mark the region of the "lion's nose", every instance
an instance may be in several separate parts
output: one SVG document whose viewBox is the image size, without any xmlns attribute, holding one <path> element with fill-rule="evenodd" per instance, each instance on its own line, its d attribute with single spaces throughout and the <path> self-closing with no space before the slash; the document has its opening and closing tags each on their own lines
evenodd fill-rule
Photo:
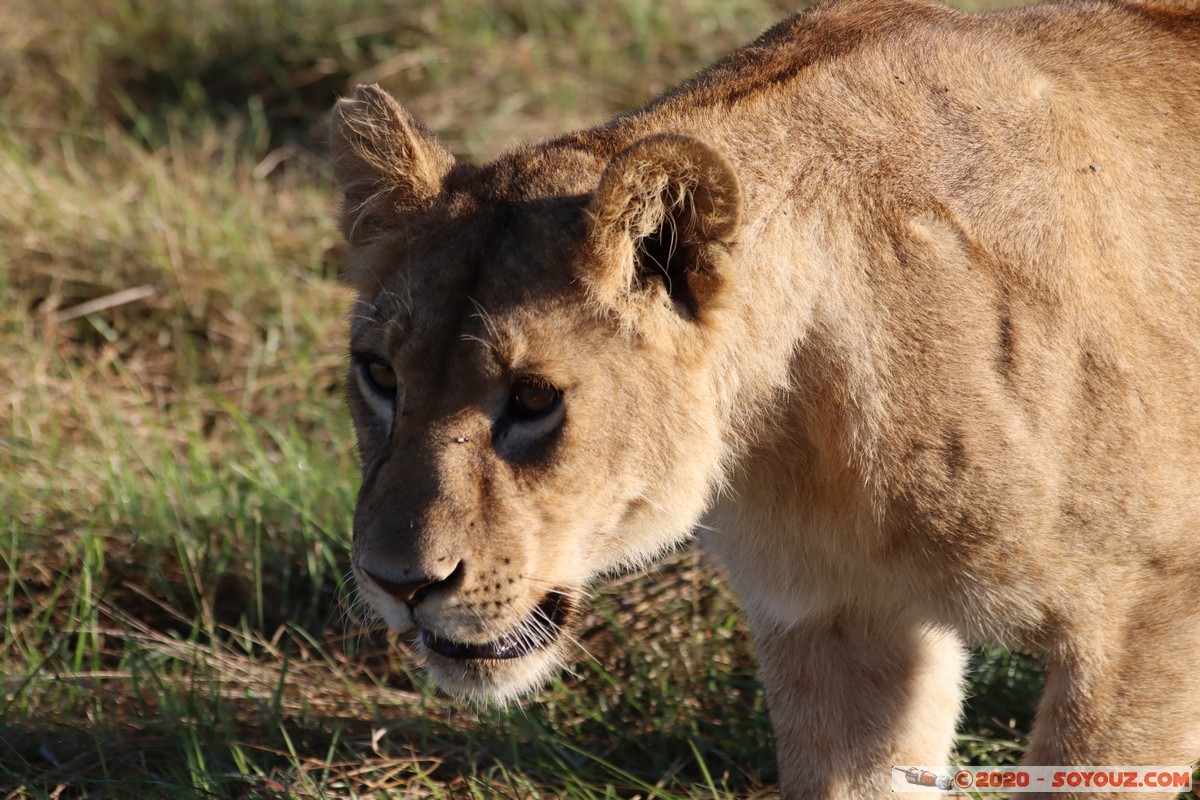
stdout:
<svg viewBox="0 0 1200 800">
<path fill-rule="evenodd" d="M 450 589 L 462 582 L 463 565 L 460 560 L 450 572 L 442 577 L 422 574 L 412 576 L 405 574 L 402 580 L 396 580 L 379 575 L 364 567 L 360 569 L 381 588 L 395 599 L 413 608 L 422 602 L 431 592 L 441 589 Z M 406 568 L 405 573 L 410 572 Z"/>
</svg>

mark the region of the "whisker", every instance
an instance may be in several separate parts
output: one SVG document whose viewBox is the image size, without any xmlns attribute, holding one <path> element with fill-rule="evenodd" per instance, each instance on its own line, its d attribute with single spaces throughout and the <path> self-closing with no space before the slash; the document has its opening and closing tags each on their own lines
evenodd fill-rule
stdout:
<svg viewBox="0 0 1200 800">
<path fill-rule="evenodd" d="M 539 587 L 543 587 L 549 590 L 567 593 L 573 590 L 562 587 L 560 583 L 554 580 L 526 574 L 521 574 L 517 578 L 527 584 Z"/>
<path fill-rule="evenodd" d="M 594 592 L 588 586 L 570 587 L 564 586 L 557 581 L 526 573 L 518 574 L 518 579 L 534 585 L 546 586 L 556 592 L 574 600 L 587 601 L 594 597 Z"/>
<path fill-rule="evenodd" d="M 640 495 L 638 499 L 663 514 L 678 521 L 683 521 L 683 518 L 667 509 L 651 498 L 645 495 Z M 715 533 L 724 533 L 720 529 L 697 521 L 688 522 L 693 528 L 697 528 Z"/>
<path fill-rule="evenodd" d="M 497 326 L 488 311 L 474 297 L 467 297 L 476 310 L 475 316 L 483 322 L 486 331 L 495 341 L 500 338 Z"/>
<path fill-rule="evenodd" d="M 483 346 L 494 353 L 498 353 L 498 349 L 494 343 L 472 334 L 463 333 L 460 337 L 460 341 L 467 342 L 475 342 Z"/>
</svg>

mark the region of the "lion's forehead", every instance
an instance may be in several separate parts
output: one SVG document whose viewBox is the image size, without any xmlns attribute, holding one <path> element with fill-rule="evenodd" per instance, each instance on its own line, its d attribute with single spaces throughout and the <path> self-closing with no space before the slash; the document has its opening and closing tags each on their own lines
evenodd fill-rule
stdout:
<svg viewBox="0 0 1200 800">
<path fill-rule="evenodd" d="M 579 256 L 576 238 L 583 211 L 574 199 L 542 200 L 532 203 L 490 199 L 475 203 L 468 213 L 432 215 L 412 230 L 396 234 L 385 246 L 379 246 L 370 269 L 380 279 L 360 292 L 351 317 L 351 341 L 370 340 L 391 351 L 419 348 L 428 341 L 470 340 L 486 347 L 515 349 L 523 339 L 545 332 L 546 321 L 580 305 L 583 291 L 574 277 Z"/>
</svg>

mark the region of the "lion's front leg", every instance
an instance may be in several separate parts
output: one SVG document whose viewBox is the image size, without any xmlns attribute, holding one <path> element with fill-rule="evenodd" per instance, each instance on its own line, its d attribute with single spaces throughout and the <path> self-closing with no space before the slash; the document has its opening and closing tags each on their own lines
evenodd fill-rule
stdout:
<svg viewBox="0 0 1200 800">
<path fill-rule="evenodd" d="M 874 798 L 890 796 L 890 768 L 894 765 L 947 765 L 960 708 L 965 657 L 956 636 L 911 622 L 868 621 L 840 614 L 832 619 L 806 622 L 787 629 L 771 623 L 755 626 L 755 642 L 774 730 L 783 798 Z"/>
</svg>

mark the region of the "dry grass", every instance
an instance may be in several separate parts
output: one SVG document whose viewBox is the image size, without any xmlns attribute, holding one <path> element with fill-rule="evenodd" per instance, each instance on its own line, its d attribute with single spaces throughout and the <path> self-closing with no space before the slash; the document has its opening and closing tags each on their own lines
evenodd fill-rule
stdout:
<svg viewBox="0 0 1200 800">
<path fill-rule="evenodd" d="M 352 80 L 382 79 L 443 131 L 459 152 L 477 157 L 516 138 L 589 122 L 646 96 L 746 36 L 775 13 L 750 5 L 704 11 L 699 3 L 675 3 L 649 14 L 619 3 L 610 13 L 515 2 L 493 6 L 324 0 L 160 4 L 133 0 L 45 5 L 18 0 L 0 23 L 0 297 L 0 508 L 6 509 L 0 530 L 0 671 L 0 797 L 327 797 L 492 795 L 603 796 L 634 791 L 665 797 L 705 778 L 699 761 L 727 727 L 737 730 L 757 765 L 769 764 L 767 737 L 743 632 L 690 627 L 700 604 L 733 608 L 715 584 L 680 566 L 653 607 L 628 605 L 642 585 L 601 602 L 589 647 L 606 668 L 583 658 L 578 683 L 553 687 L 529 710 L 463 709 L 434 696 L 406 672 L 402 653 L 374 633 L 345 628 L 339 605 L 355 469 L 351 432 L 340 402 L 345 298 L 332 279 L 341 254 L 329 221 L 330 196 L 319 139 L 324 111 Z M 718 685 L 737 688 L 748 708 L 734 727 L 696 713 L 695 700 Z M 701 50 L 678 38 L 651 45 L 672 16 L 687 20 L 696 33 L 729 27 Z M 770 778 L 713 767 L 713 782 L 749 790 Z M 626 638 L 648 623 L 669 647 L 625 648 Z M 628 732 L 633 707 L 638 731 L 658 744 L 649 758 Z M 734 640 L 717 660 L 709 658 L 713 636 Z M 664 697 L 664 685 L 692 689 Z M 612 54 L 631 60 L 620 72 Z"/>
</svg>

